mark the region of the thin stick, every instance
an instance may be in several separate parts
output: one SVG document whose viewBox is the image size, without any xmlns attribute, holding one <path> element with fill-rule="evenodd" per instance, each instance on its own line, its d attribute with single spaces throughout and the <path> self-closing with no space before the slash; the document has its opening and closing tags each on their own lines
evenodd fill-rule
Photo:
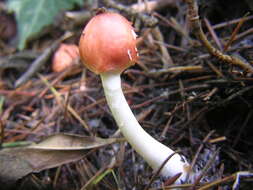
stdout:
<svg viewBox="0 0 253 190">
<path fill-rule="evenodd" d="M 223 51 L 226 52 L 233 42 L 234 41 L 239 30 L 245 21 L 245 19 L 248 14 L 248 12 L 240 21 L 237 25 L 233 32 L 232 33 L 232 34 L 229 40 L 225 46 Z"/>
<path fill-rule="evenodd" d="M 56 49 L 61 42 L 66 39 L 72 36 L 74 34 L 67 32 L 69 33 L 64 34 L 61 38 L 54 43 L 48 48 L 36 59 L 33 62 L 29 68 L 15 83 L 14 87 L 16 88 L 25 83 L 42 67 L 47 61 L 50 57 L 51 55 Z"/>
<path fill-rule="evenodd" d="M 247 72 L 253 73 L 253 67 L 247 62 L 245 62 L 237 57 L 224 54 L 220 51 L 214 47 L 212 45 L 208 40 L 203 31 L 201 25 L 198 13 L 198 9 L 197 2 L 194 0 L 185 0 L 185 1 L 188 5 L 188 15 L 191 25 L 193 33 L 195 34 L 198 39 L 202 42 L 203 46 L 205 46 L 209 53 L 217 58 L 222 61 L 230 64 L 238 66 L 242 68 Z"/>
</svg>

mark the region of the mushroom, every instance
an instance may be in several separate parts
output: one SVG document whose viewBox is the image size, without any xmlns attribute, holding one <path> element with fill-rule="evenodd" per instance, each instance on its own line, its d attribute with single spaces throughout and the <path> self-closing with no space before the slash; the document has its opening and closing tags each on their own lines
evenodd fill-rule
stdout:
<svg viewBox="0 0 253 190">
<path fill-rule="evenodd" d="M 61 72 L 65 70 L 67 68 L 73 65 L 74 64 L 76 64 L 79 58 L 79 51 L 77 45 L 73 44 L 66 44 L 62 43 L 59 47 L 55 53 L 53 57 L 52 70 L 55 72 Z"/>
<path fill-rule="evenodd" d="M 184 182 L 187 178 L 189 171 L 189 165 L 183 157 L 158 141 L 149 135 L 139 124 L 131 110 L 123 94 L 121 86 L 121 80 L 120 76 L 123 71 L 130 66 L 136 63 L 139 55 L 138 54 L 136 46 L 136 35 L 130 22 L 120 14 L 108 12 L 103 12 L 93 17 L 88 23 L 84 29 L 80 38 L 79 46 L 80 56 L 84 65 L 93 72 L 100 75 L 106 99 L 115 120 L 121 132 L 134 149 L 144 158 L 153 169 L 157 171 L 170 155 L 171 157 L 164 166 L 161 171 L 161 176 L 169 177 L 181 174 L 179 178 L 176 181 L 177 184 Z"/>
</svg>

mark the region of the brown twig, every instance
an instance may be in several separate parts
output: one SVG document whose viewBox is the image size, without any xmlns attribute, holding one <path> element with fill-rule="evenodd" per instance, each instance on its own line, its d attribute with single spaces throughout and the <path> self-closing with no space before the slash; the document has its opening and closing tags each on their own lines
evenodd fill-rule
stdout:
<svg viewBox="0 0 253 190">
<path fill-rule="evenodd" d="M 116 9 L 120 11 L 122 11 L 132 16 L 137 17 L 143 22 L 146 26 L 151 27 L 155 26 L 158 22 L 158 20 L 156 18 L 143 13 L 140 13 L 136 10 L 130 7 L 131 6 L 126 6 L 122 4 L 116 3 L 115 1 L 111 0 L 104 0 L 105 4 L 109 7 L 115 8 Z"/>
<path fill-rule="evenodd" d="M 229 26 L 230 25 L 236 24 L 241 21 L 241 18 L 237 18 L 239 19 L 235 19 L 227 22 L 223 22 L 215 25 L 213 25 L 213 29 L 218 29 Z M 247 21 L 252 20 L 253 19 L 253 15 L 249 16 L 248 16 L 244 18 L 246 22 Z"/>
<path fill-rule="evenodd" d="M 157 26 L 152 30 L 153 34 L 158 41 L 163 43 L 161 44 L 159 44 L 160 52 L 161 50 L 162 56 L 163 68 L 165 69 L 169 67 L 170 66 L 174 65 L 173 61 L 170 55 L 170 54 L 167 49 L 163 44 L 164 44 L 164 38 L 158 26 Z"/>
<path fill-rule="evenodd" d="M 173 0 L 165 0 L 167 1 L 161 0 L 157 0 L 153 1 L 149 1 L 139 2 L 135 4 L 131 5 L 131 8 L 136 11 L 139 12 L 152 12 L 161 8 L 168 7 L 173 7 L 173 8 L 177 7 L 177 5 L 175 1 Z"/>
<path fill-rule="evenodd" d="M 204 18 L 204 20 L 205 24 L 211 35 L 213 39 L 217 46 L 218 46 L 219 50 L 222 50 L 222 46 L 220 41 L 216 34 L 216 33 L 213 28 L 211 24 L 207 18 Z"/>
<path fill-rule="evenodd" d="M 44 65 L 51 55 L 56 49 L 61 42 L 66 39 L 72 36 L 74 34 L 67 32 L 69 33 L 64 34 L 61 38 L 54 43 L 48 48 L 36 59 L 33 62 L 27 71 L 19 78 L 17 80 L 15 83 L 14 87 L 16 88 L 25 83 L 43 66 Z"/>
<path fill-rule="evenodd" d="M 214 187 L 220 185 L 218 184 L 223 184 L 223 183 L 235 180 L 233 187 L 233 189 L 236 189 L 239 183 L 238 182 L 239 177 L 244 176 L 249 177 L 247 176 L 252 176 L 252 173 L 245 171 L 247 172 L 237 172 L 231 175 L 218 180 L 217 180 L 205 185 L 198 189 L 199 190 L 205 190 L 212 189 Z"/>
<path fill-rule="evenodd" d="M 148 184 L 145 188 L 144 190 L 148 190 L 153 182 L 154 182 L 155 178 L 158 176 L 165 165 L 176 153 L 177 155 L 177 152 L 174 153 L 169 156 L 168 157 L 163 163 L 160 167 L 152 176 Z M 175 176 L 174 175 L 170 181 L 172 185 L 178 178 L 179 178 L 181 174 L 180 173 Z"/>
<path fill-rule="evenodd" d="M 205 143 L 209 140 L 211 136 L 215 131 L 213 130 L 214 131 L 210 131 L 204 139 L 202 143 L 199 147 L 196 153 L 195 154 L 195 155 L 191 163 L 191 168 L 192 166 L 191 170 L 195 164 L 196 164 L 198 156 L 200 155 L 200 153 L 203 148 Z"/>
<path fill-rule="evenodd" d="M 167 73 L 173 73 L 188 72 L 193 72 L 202 71 L 205 69 L 201 66 L 196 66 L 192 65 L 194 66 L 178 66 L 172 67 L 165 69 L 156 70 L 152 70 L 147 74 L 151 75 L 158 76 L 156 75 Z"/>
<path fill-rule="evenodd" d="M 232 33 L 232 34 L 229 40 L 225 46 L 224 47 L 223 51 L 226 52 L 231 45 L 235 39 L 237 35 L 239 30 L 245 21 L 245 17 L 248 15 L 246 14 L 240 21 L 237 25 L 233 32 Z"/>
<path fill-rule="evenodd" d="M 188 5 L 188 15 L 189 19 L 192 29 L 193 32 L 200 41 L 202 42 L 203 46 L 205 46 L 209 53 L 217 58 L 222 61 L 228 63 L 232 65 L 238 66 L 242 68 L 247 72 L 253 73 L 253 69 L 252 65 L 247 62 L 245 62 L 242 60 L 234 56 L 231 56 L 223 53 L 214 47 L 212 45 L 208 40 L 203 31 L 201 26 L 200 19 L 198 13 L 198 6 L 196 1 L 194 0 L 185 0 L 185 1 Z"/>
</svg>

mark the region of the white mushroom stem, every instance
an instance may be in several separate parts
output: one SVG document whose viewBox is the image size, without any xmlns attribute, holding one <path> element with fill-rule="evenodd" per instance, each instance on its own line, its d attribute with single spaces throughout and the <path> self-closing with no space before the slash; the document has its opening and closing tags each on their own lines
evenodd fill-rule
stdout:
<svg viewBox="0 0 253 190">
<path fill-rule="evenodd" d="M 175 154 L 173 150 L 159 142 L 148 134 L 140 125 L 136 119 L 129 106 L 126 100 L 122 91 L 120 73 L 105 73 L 100 75 L 101 77 L 106 99 L 112 113 L 120 130 L 126 139 L 132 146 L 148 163 L 156 172 L 167 158 L 171 155 L 174 154 L 168 161 L 165 165 L 161 171 L 161 175 L 167 177 L 171 177 L 177 174 L 181 173 L 181 175 L 175 183 L 179 184 L 185 181 L 188 175 L 189 165 L 181 155 Z"/>
</svg>

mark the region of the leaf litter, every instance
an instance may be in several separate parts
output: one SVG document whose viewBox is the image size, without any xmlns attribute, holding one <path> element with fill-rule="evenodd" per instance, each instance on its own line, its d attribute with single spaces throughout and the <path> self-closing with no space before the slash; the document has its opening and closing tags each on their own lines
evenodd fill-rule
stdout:
<svg viewBox="0 0 253 190">
<path fill-rule="evenodd" d="M 11 148 L 6 148 L 0 151 L 0 177 L 1 181 L 5 181 L 5 180 L 14 182 L 30 173 L 35 172 L 39 172 L 43 170 L 56 167 L 68 163 L 77 161 L 81 159 L 87 154 L 87 150 L 97 148 L 111 144 L 119 141 L 119 139 L 113 138 L 104 139 L 96 137 L 87 137 L 78 135 L 62 134 L 56 134 L 48 137 L 39 143 L 34 143 L 28 146 L 23 147 Z"/>
<path fill-rule="evenodd" d="M 68 11 L 60 11 L 58 16 L 46 23 L 52 26 L 37 33 L 31 24 L 30 32 L 20 37 L 18 47 L 26 47 L 24 51 L 19 51 L 9 38 L 1 38 L 0 67 L 0 127 L 2 147 L 0 154 L 0 175 L 1 183 L 25 189 L 25 182 L 34 189 L 50 188 L 55 189 L 83 189 L 87 187 L 101 189 L 151 189 L 172 188 L 172 179 L 159 179 L 140 157 L 121 139 L 113 139 L 120 134 L 106 104 L 98 77 L 78 65 L 67 69 L 60 73 L 53 73 L 51 67 L 51 57 L 55 49 L 49 54 L 47 50 L 67 32 L 71 32 L 74 36 L 64 39 L 64 43 L 77 44 L 82 30 L 87 20 L 94 13 L 93 8 L 100 6 L 119 11 L 133 22 L 138 36 L 140 59 L 138 64 L 125 71 L 123 77 L 124 94 L 145 130 L 161 142 L 181 151 L 201 172 L 194 184 L 187 184 L 183 186 L 200 189 L 217 188 L 229 189 L 235 188 L 252 189 L 252 179 L 249 175 L 253 165 L 252 138 L 251 124 L 253 119 L 252 108 L 252 75 L 249 71 L 252 66 L 252 15 L 246 15 L 247 10 L 253 10 L 251 1 L 229 2 L 231 1 L 199 1 L 200 18 L 205 38 L 198 27 L 198 17 L 188 17 L 186 9 L 191 0 L 176 2 L 159 0 L 135 3 L 136 1 L 104 0 L 102 1 L 86 1 L 84 6 Z M 195 31 L 199 32 L 195 37 L 187 18 L 195 18 Z M 21 84 L 16 83 L 30 70 L 34 71 Z M 41 64 L 36 63 L 42 55 L 47 55 Z M 17 18 L 18 30 L 25 26 Z M 17 3 L 28 2 L 32 0 L 9 0 Z M 13 23 L 6 22 L 3 28 L 13 27 Z M 67 3 L 79 2 L 85 1 L 73 0 Z M 226 51 L 221 50 L 226 46 Z"/>
</svg>

